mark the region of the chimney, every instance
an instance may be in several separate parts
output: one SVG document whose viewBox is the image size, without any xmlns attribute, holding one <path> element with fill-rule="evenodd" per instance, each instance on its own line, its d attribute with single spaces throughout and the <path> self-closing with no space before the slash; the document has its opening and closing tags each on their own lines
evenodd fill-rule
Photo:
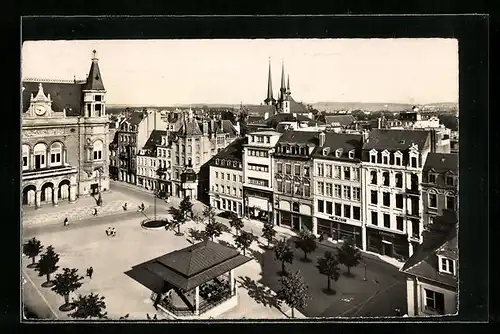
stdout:
<svg viewBox="0 0 500 334">
<path fill-rule="evenodd" d="M 203 135 L 208 135 L 208 122 L 205 120 L 203 120 L 202 125 L 203 131 Z"/>
<path fill-rule="evenodd" d="M 214 133 L 215 135 L 215 122 L 212 118 L 210 122 L 211 124 L 210 128 L 213 135 Z"/>
<path fill-rule="evenodd" d="M 325 140 L 326 136 L 324 132 L 321 132 L 319 135 L 319 147 L 323 147 L 325 143 Z"/>
</svg>

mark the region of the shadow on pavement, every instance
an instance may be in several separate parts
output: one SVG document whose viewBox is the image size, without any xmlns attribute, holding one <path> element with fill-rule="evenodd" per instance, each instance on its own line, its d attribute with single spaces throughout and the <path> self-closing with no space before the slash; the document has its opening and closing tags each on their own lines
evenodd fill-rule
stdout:
<svg viewBox="0 0 500 334">
<path fill-rule="evenodd" d="M 271 289 L 262 285 L 257 284 L 254 280 L 247 276 L 245 277 L 240 277 L 239 283 L 241 287 L 247 289 L 248 295 L 252 298 L 258 303 L 267 306 L 274 307 L 280 310 L 281 303 L 273 293 Z"/>
</svg>

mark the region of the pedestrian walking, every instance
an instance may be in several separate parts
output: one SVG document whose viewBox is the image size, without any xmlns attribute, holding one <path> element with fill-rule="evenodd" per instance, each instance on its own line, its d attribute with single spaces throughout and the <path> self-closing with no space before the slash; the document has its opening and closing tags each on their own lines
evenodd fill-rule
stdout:
<svg viewBox="0 0 500 334">
<path fill-rule="evenodd" d="M 123 206 L 123 210 L 126 211 L 127 211 L 127 203 L 125 202 Z"/>
<path fill-rule="evenodd" d="M 92 215 L 93 213 L 93 216 L 97 216 L 98 212 L 97 208 L 94 208 L 93 211 Z"/>
<path fill-rule="evenodd" d="M 111 227 L 108 227 L 107 231 L 106 229 L 106 235 L 109 236 L 111 235 Z"/>
<path fill-rule="evenodd" d="M 395 307 L 395 312 L 396 316 L 401 316 L 401 311 L 399 307 L 397 307 L 396 309 Z"/>
<path fill-rule="evenodd" d="M 68 220 L 67 216 L 64 220 L 64 226 L 67 226 L 68 224 Z"/>
<path fill-rule="evenodd" d="M 155 314 L 153 318 L 153 320 L 159 320 L 157 318 L 157 314 Z"/>
<path fill-rule="evenodd" d="M 93 271 L 94 273 L 93 267 L 89 267 L 87 270 L 87 276 L 91 279 L 92 279 Z"/>
<path fill-rule="evenodd" d="M 147 313 L 146 315 L 148 320 L 151 320 L 151 318 L 149 314 Z"/>
<path fill-rule="evenodd" d="M 113 228 L 112 227 L 111 234 L 113 237 L 116 236 L 116 230 L 117 229 Z"/>
</svg>

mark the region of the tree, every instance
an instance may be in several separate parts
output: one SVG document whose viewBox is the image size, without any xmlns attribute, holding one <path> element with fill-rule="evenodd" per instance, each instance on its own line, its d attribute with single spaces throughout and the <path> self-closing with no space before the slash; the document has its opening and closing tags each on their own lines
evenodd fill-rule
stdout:
<svg viewBox="0 0 500 334">
<path fill-rule="evenodd" d="M 84 295 L 86 296 L 79 295 L 78 299 L 73 302 L 75 304 L 76 308 L 75 312 L 69 314 L 69 316 L 73 318 L 84 319 L 90 318 L 107 319 L 107 312 L 104 312 L 106 305 L 104 299 L 106 298 L 102 295 L 100 298 L 98 294 L 90 293 L 90 295 Z"/>
<path fill-rule="evenodd" d="M 214 207 L 210 206 L 207 206 L 203 211 L 202 215 L 208 220 L 208 223 L 216 221 L 215 220 L 216 213 Z"/>
<path fill-rule="evenodd" d="M 360 263 L 361 259 L 361 255 L 360 250 L 356 248 L 352 239 L 349 239 L 344 242 L 342 246 L 338 251 L 339 262 L 348 268 L 347 275 L 351 277 L 350 268 L 356 266 Z"/>
<path fill-rule="evenodd" d="M 180 236 L 184 235 L 180 232 L 180 228 L 185 222 L 186 224 L 186 217 L 184 213 L 179 209 L 174 207 L 169 208 L 169 212 L 172 216 L 172 220 L 170 221 L 168 225 L 172 228 L 177 228 L 176 236 Z"/>
<path fill-rule="evenodd" d="M 256 239 L 256 237 L 251 233 L 244 231 L 243 231 L 238 235 L 234 236 L 235 243 L 237 247 L 237 248 L 241 248 L 243 251 L 243 255 L 245 255 L 246 251 L 250 246 Z"/>
<path fill-rule="evenodd" d="M 234 113 L 229 110 L 227 110 L 222 113 L 221 118 L 223 120 L 227 120 L 231 121 L 232 124 L 234 124 L 236 123 L 236 119 Z"/>
<path fill-rule="evenodd" d="M 52 289 L 55 293 L 63 297 L 65 302 L 60 308 L 61 311 L 69 311 L 75 308 L 75 306 L 69 302 L 69 297 L 70 293 L 75 291 L 81 287 L 83 278 L 85 277 L 77 275 L 78 269 L 63 268 L 63 273 L 56 274 L 54 281 L 54 285 Z"/>
<path fill-rule="evenodd" d="M 55 253 L 54 249 L 52 245 L 47 247 L 47 248 L 45 253 L 41 255 L 36 269 L 39 273 L 39 276 L 46 276 L 47 281 L 42 284 L 43 287 L 52 287 L 53 283 L 50 279 L 50 275 L 55 272 L 59 267 L 56 265 L 59 261 L 59 254 Z"/>
<path fill-rule="evenodd" d="M 235 228 L 236 232 L 237 236 L 241 230 L 244 226 L 244 224 L 241 218 L 240 218 L 235 214 L 234 213 L 231 215 L 230 224 L 231 228 Z"/>
<path fill-rule="evenodd" d="M 222 223 L 214 221 L 213 222 L 209 222 L 205 227 L 205 229 L 204 234 L 213 241 L 215 237 L 219 237 L 222 233 L 224 231 L 224 227 L 225 227 Z"/>
<path fill-rule="evenodd" d="M 326 251 L 322 257 L 318 259 L 317 268 L 321 274 L 327 276 L 327 290 L 332 292 L 330 285 L 330 279 L 337 281 L 340 275 L 339 262 L 336 256 L 330 251 Z"/>
<path fill-rule="evenodd" d="M 304 230 L 300 232 L 298 240 L 295 240 L 295 247 L 301 249 L 304 253 L 304 260 L 308 262 L 307 254 L 313 252 L 317 247 L 316 240 L 315 242 L 316 237 L 310 232 L 306 230 Z"/>
<path fill-rule="evenodd" d="M 298 272 L 279 278 L 279 282 L 281 286 L 277 293 L 277 298 L 281 300 L 287 304 L 291 308 L 292 318 L 294 318 L 294 308 L 302 308 L 306 306 L 308 298 L 309 298 L 307 293 L 308 287 L 304 280 L 300 274 L 300 271 L 296 271 Z"/>
<path fill-rule="evenodd" d="M 285 267 L 285 263 L 289 263 L 291 264 L 293 262 L 294 254 L 291 248 L 286 241 L 282 240 L 281 240 L 279 241 L 278 241 L 274 248 L 275 255 L 275 259 L 281 262 L 282 266 L 282 274 L 285 275 L 286 273 Z"/>
<path fill-rule="evenodd" d="M 193 203 L 191 203 L 190 198 L 191 197 L 187 196 L 181 201 L 179 208 L 180 210 L 183 214 L 186 219 L 189 217 L 193 217 L 193 213 L 192 209 L 193 207 Z"/>
<path fill-rule="evenodd" d="M 268 246 L 269 248 L 270 244 L 274 239 L 277 232 L 274 229 L 274 225 L 268 222 L 266 223 L 265 223 L 262 229 L 262 235 L 268 242 Z"/>
<path fill-rule="evenodd" d="M 189 234 L 190 238 L 196 241 L 203 241 L 208 239 L 208 237 L 205 232 L 206 231 L 201 231 L 196 229 L 190 228 L 189 230 Z"/>
<path fill-rule="evenodd" d="M 40 241 L 33 237 L 33 238 L 28 241 L 28 242 L 24 244 L 23 249 L 23 253 L 27 256 L 32 259 L 32 263 L 28 265 L 28 268 L 32 268 L 36 267 L 35 259 L 41 252 L 43 248 Z"/>
</svg>

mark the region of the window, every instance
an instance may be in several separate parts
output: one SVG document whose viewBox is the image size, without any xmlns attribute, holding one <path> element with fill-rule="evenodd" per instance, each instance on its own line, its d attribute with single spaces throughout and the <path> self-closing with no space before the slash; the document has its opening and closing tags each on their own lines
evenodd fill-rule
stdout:
<svg viewBox="0 0 500 334">
<path fill-rule="evenodd" d="M 215 186 L 215 191 L 218 192 L 219 190 L 217 183 Z"/>
<path fill-rule="evenodd" d="M 383 215 L 384 219 L 384 227 L 389 228 L 390 228 L 390 216 L 389 214 L 385 214 Z"/>
<path fill-rule="evenodd" d="M 300 170 L 300 165 L 295 165 L 295 174 L 296 176 L 300 176 L 301 175 Z"/>
<path fill-rule="evenodd" d="M 222 173 L 221 174 L 221 180 L 224 180 L 224 175 L 226 174 Z"/>
<path fill-rule="evenodd" d="M 234 175 L 233 173 L 233 182 L 236 182 L 236 178 L 237 178 L 235 173 Z"/>
<path fill-rule="evenodd" d="M 318 182 L 318 194 L 320 195 L 324 195 L 324 183 L 322 182 Z"/>
<path fill-rule="evenodd" d="M 351 187 L 349 186 L 343 186 L 343 198 L 348 199 L 352 198 L 351 197 Z"/>
<path fill-rule="evenodd" d="M 351 206 L 349 205 L 344 205 L 344 217 L 346 218 L 350 218 L 351 216 Z"/>
<path fill-rule="evenodd" d="M 227 193 L 228 195 L 231 194 L 230 189 L 230 187 L 228 186 L 226 186 Z"/>
<path fill-rule="evenodd" d="M 218 179 L 218 172 L 215 172 L 215 178 Z"/>
<path fill-rule="evenodd" d="M 436 183 L 436 175 L 431 173 L 429 173 L 428 176 L 428 182 L 430 183 L 434 183 L 432 184 Z"/>
<path fill-rule="evenodd" d="M 452 176 L 446 176 L 446 185 L 449 186 L 454 186 L 454 177 Z"/>
<path fill-rule="evenodd" d="M 45 160 L 47 148 L 44 143 L 39 143 L 34 146 L 35 165 L 35 169 L 45 168 L 46 166 L 46 162 Z"/>
<path fill-rule="evenodd" d="M 378 213 L 373 211 L 371 213 L 371 221 L 372 225 L 378 226 Z"/>
<path fill-rule="evenodd" d="M 229 182 L 230 178 L 230 174 L 228 172 L 226 175 L 226 178 Z"/>
<path fill-rule="evenodd" d="M 431 208 L 437 208 L 437 194 L 435 192 L 431 191 L 430 191 L 428 195 L 428 206 Z"/>
<path fill-rule="evenodd" d="M 269 167 L 266 165 L 257 164 L 253 164 L 249 163 L 248 166 L 248 170 L 251 170 L 263 172 L 267 172 L 269 171 Z"/>
<path fill-rule="evenodd" d="M 396 208 L 402 209 L 403 207 L 403 195 L 401 194 L 397 194 L 395 195 L 396 197 Z"/>
<path fill-rule="evenodd" d="M 440 258 L 440 271 L 446 273 L 454 275 L 455 273 L 455 269 L 454 262 L 453 260 L 442 257 L 438 257 Z"/>
<path fill-rule="evenodd" d="M 447 195 L 446 198 L 446 208 L 449 210 L 451 210 L 455 211 L 455 197 L 452 195 Z"/>
<path fill-rule="evenodd" d="M 388 192 L 384 192 L 383 195 L 383 205 L 389 207 L 390 205 L 390 193 Z"/>
<path fill-rule="evenodd" d="M 317 167 L 318 176 L 324 176 L 324 165 L 322 164 L 318 164 Z"/>
<path fill-rule="evenodd" d="M 395 156 L 395 165 L 400 166 L 402 165 L 402 159 L 400 155 L 401 154 L 399 154 Z"/>
<path fill-rule="evenodd" d="M 96 140 L 93 145 L 93 159 L 96 160 L 101 160 L 102 158 L 102 156 L 103 144 L 101 140 Z"/>
<path fill-rule="evenodd" d="M 378 202 L 378 194 L 376 190 L 371 190 L 371 204 L 377 204 Z"/>
<path fill-rule="evenodd" d="M 239 196 L 241 199 L 242 195 L 242 190 L 240 187 L 239 192 Z"/>
<path fill-rule="evenodd" d="M 25 145 L 22 146 L 23 164 L 23 170 L 25 170 L 29 169 L 28 161 L 30 152 L 30 150 L 29 146 Z"/>
<path fill-rule="evenodd" d="M 303 167 L 304 175 L 304 176 L 309 177 L 309 166 L 305 166 Z"/>
<path fill-rule="evenodd" d="M 415 157 L 411 157 L 411 167 L 416 168 L 417 168 L 417 158 Z"/>
<path fill-rule="evenodd" d="M 350 180 L 350 167 L 344 167 L 344 180 Z"/>
<path fill-rule="evenodd" d="M 331 197 L 333 196 L 333 188 L 331 183 L 326 183 L 326 196 Z"/>
<path fill-rule="evenodd" d="M 355 153 L 355 152 L 356 151 L 353 150 L 349 151 L 349 157 L 350 159 L 354 159 Z"/>
<path fill-rule="evenodd" d="M 411 219 L 412 229 L 412 237 L 414 238 L 418 238 L 420 237 L 419 224 L 419 220 L 415 219 Z"/>
<path fill-rule="evenodd" d="M 221 191 L 219 192 L 224 193 L 224 187 L 225 186 L 221 185 Z"/>
<path fill-rule="evenodd" d="M 360 180 L 360 169 L 358 168 L 353 167 L 352 169 L 353 175 L 353 180 L 358 181 Z"/>
<path fill-rule="evenodd" d="M 377 182 L 377 173 L 376 171 L 372 171 L 370 172 L 371 180 L 371 184 L 375 184 L 376 186 Z"/>
<path fill-rule="evenodd" d="M 389 172 L 383 172 L 382 177 L 383 181 L 383 185 L 385 186 L 389 186 L 390 184 Z"/>
<path fill-rule="evenodd" d="M 304 196 L 309 197 L 310 195 L 310 185 L 307 183 L 305 183 L 304 186 Z"/>
<path fill-rule="evenodd" d="M 334 189 L 335 193 L 334 194 L 336 198 L 341 198 L 341 186 L 339 185 L 334 185 Z"/>
<path fill-rule="evenodd" d="M 372 153 L 371 155 L 370 153 L 370 162 L 372 163 L 376 163 L 377 155 L 376 153 Z"/>
<path fill-rule="evenodd" d="M 283 186 L 283 182 L 281 181 L 277 181 L 277 191 L 281 193 L 284 191 Z"/>
<path fill-rule="evenodd" d="M 289 175 L 291 175 L 291 164 L 286 164 L 285 167 L 285 173 Z"/>
<path fill-rule="evenodd" d="M 328 214 L 332 214 L 332 202 L 328 201 L 326 203 L 326 213 Z"/>
<path fill-rule="evenodd" d="M 339 166 L 335 166 L 334 173 L 334 178 L 339 179 L 340 179 L 341 171 L 341 167 Z"/>
<path fill-rule="evenodd" d="M 239 178 L 239 182 L 242 183 L 242 175 L 240 175 Z"/>
<path fill-rule="evenodd" d="M 233 196 L 236 196 L 236 189 L 237 188 L 233 187 Z"/>
<path fill-rule="evenodd" d="M 444 314 L 444 294 L 433 291 L 428 289 L 424 289 L 425 293 L 425 309 L 439 314 Z"/>
<path fill-rule="evenodd" d="M 52 166 L 59 165 L 61 165 L 62 145 L 61 143 L 56 143 L 58 142 L 51 144 L 50 153 L 50 162 Z"/>
<path fill-rule="evenodd" d="M 337 216 L 341 216 L 341 213 L 342 205 L 338 203 L 335 203 L 335 215 Z"/>
<path fill-rule="evenodd" d="M 383 164 L 387 164 L 385 165 L 389 164 L 389 159 L 388 155 L 384 155 L 383 158 Z"/>
<path fill-rule="evenodd" d="M 353 206 L 352 209 L 353 207 L 353 218 L 354 220 L 358 220 L 359 222 L 360 218 L 360 207 Z"/>
<path fill-rule="evenodd" d="M 279 173 L 283 173 L 283 168 L 282 163 L 277 163 L 277 172 Z"/>
<path fill-rule="evenodd" d="M 259 179 L 255 178 L 249 178 L 249 183 L 255 185 L 266 187 L 270 186 L 268 180 Z"/>
<path fill-rule="evenodd" d="M 403 184 L 402 179 L 403 181 L 402 175 L 401 173 L 396 173 L 395 175 L 396 187 L 398 188 L 402 188 L 402 182 Z"/>
<path fill-rule="evenodd" d="M 399 216 L 397 216 L 396 219 L 396 226 L 397 230 L 402 231 L 404 230 L 403 217 Z"/>
<path fill-rule="evenodd" d="M 358 201 L 360 201 L 360 188 L 358 187 L 354 187 L 352 188 L 353 194 L 353 198 L 351 199 Z"/>
<path fill-rule="evenodd" d="M 285 182 L 285 187 L 284 192 L 288 194 L 291 194 L 291 183 L 289 182 Z"/>
<path fill-rule="evenodd" d="M 324 212 L 324 201 L 322 200 L 318 200 L 318 211 L 320 212 Z"/>
<path fill-rule="evenodd" d="M 332 178 L 332 165 L 326 165 L 326 177 Z"/>
</svg>

